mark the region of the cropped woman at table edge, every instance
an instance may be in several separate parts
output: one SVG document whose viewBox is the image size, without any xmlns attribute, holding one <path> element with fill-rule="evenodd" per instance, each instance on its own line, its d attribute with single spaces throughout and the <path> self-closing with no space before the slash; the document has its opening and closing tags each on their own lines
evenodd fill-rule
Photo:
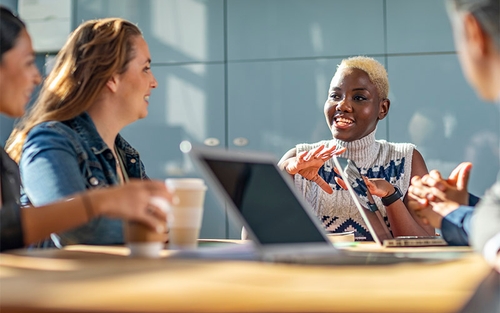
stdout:
<svg viewBox="0 0 500 313">
<path fill-rule="evenodd" d="M 1 148 L 0 153 L 0 251 L 16 249 L 48 237 L 50 233 L 64 231 L 78 226 L 98 216 L 104 215 L 139 221 L 160 232 L 164 231 L 166 215 L 163 211 L 149 203 L 152 196 L 158 196 L 170 201 L 171 197 L 163 182 L 153 181 L 133 181 L 123 186 L 90 191 L 73 195 L 63 201 L 39 207 L 20 207 L 20 181 L 19 170 L 16 163 Z M 35 57 L 30 37 L 23 22 L 7 8 L 0 6 L 0 113 L 15 118 L 22 116 L 33 90 L 41 81 L 41 76 L 35 64 Z"/>
<path fill-rule="evenodd" d="M 500 272 L 500 176 L 474 209 L 466 203 L 467 186 L 472 164 L 467 161 L 457 166 L 448 179 L 442 177 L 440 171 L 434 170 L 422 177 L 414 177 L 409 193 L 412 198 L 410 206 L 434 225 L 442 225 L 443 235 L 447 236 L 449 241 L 454 241 L 470 243 L 477 251 L 483 254 L 486 260 Z M 500 104 L 500 0 L 446 0 L 447 6 L 460 63 L 464 76 L 480 98 L 487 101 Z"/>
</svg>

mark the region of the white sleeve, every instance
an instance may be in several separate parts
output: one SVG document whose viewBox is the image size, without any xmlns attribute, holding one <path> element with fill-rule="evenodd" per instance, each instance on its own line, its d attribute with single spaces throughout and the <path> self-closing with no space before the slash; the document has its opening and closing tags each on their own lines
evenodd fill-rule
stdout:
<svg viewBox="0 0 500 313">
<path fill-rule="evenodd" d="M 494 264 L 498 254 L 500 250 L 500 232 L 487 241 L 483 249 L 483 255 L 485 259 L 488 263 L 492 265 Z"/>
</svg>

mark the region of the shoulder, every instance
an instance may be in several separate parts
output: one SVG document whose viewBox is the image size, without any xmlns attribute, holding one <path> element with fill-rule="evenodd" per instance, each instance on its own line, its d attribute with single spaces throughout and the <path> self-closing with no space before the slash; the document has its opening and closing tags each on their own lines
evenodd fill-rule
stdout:
<svg viewBox="0 0 500 313">
<path fill-rule="evenodd" d="M 55 121 L 49 121 L 37 125 L 31 129 L 27 136 L 22 149 L 22 158 L 32 156 L 42 151 L 52 149 L 65 149 L 73 147 L 78 141 L 78 134 L 64 123 Z"/>
<path fill-rule="evenodd" d="M 423 157 L 420 152 L 416 149 L 414 149 L 412 155 L 412 177 L 416 175 L 421 176 L 422 176 L 428 173 L 428 168 L 427 170 L 426 164 Z"/>
<path fill-rule="evenodd" d="M 62 122 L 56 121 L 51 121 L 47 122 L 44 122 L 33 127 L 29 132 L 27 136 L 27 140 L 44 139 L 40 137 L 49 136 L 61 137 L 68 136 L 75 136 L 78 134 L 74 130 Z"/>
</svg>

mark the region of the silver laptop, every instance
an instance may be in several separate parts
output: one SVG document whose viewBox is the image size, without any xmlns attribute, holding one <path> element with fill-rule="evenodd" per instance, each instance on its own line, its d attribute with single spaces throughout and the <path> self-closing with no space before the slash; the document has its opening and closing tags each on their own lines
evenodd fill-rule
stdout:
<svg viewBox="0 0 500 313">
<path fill-rule="evenodd" d="M 333 158 L 334 163 L 346 185 L 350 194 L 369 230 L 375 242 L 386 247 L 407 247 L 430 246 L 443 246 L 447 245 L 446 241 L 441 237 L 435 236 L 404 236 L 394 238 L 391 232 L 387 226 L 374 200 L 363 179 L 355 162 L 349 159 L 337 156 Z"/>
<path fill-rule="evenodd" d="M 309 264 L 389 264 L 412 261 L 434 261 L 437 255 L 417 255 L 410 253 L 351 252 L 338 249 L 331 244 L 324 229 L 308 204 L 296 190 L 292 183 L 292 178 L 277 167 L 277 159 L 272 155 L 260 153 L 230 151 L 212 148 L 193 147 L 189 153 L 192 159 L 204 176 L 210 189 L 214 191 L 222 207 L 227 207 L 234 217 L 238 219 L 247 230 L 249 238 L 253 241 L 256 259 L 268 261 L 308 263 Z M 439 255 L 438 259 L 457 258 L 455 254 L 448 254 L 446 258 Z"/>
</svg>

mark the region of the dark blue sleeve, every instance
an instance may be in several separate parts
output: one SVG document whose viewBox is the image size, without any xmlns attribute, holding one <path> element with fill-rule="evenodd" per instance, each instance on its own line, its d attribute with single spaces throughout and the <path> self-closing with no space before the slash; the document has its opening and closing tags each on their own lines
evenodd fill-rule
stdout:
<svg viewBox="0 0 500 313">
<path fill-rule="evenodd" d="M 480 198 L 470 193 L 469 194 L 469 200 L 468 205 L 472 207 L 476 206 L 477 204 L 480 200 Z"/>
<path fill-rule="evenodd" d="M 469 245 L 469 238 L 471 223 L 471 218 L 474 211 L 474 207 L 464 206 L 460 206 L 459 208 L 445 216 L 442 221 L 441 230 L 444 239 L 451 245 L 460 246 L 464 246 Z"/>
</svg>

